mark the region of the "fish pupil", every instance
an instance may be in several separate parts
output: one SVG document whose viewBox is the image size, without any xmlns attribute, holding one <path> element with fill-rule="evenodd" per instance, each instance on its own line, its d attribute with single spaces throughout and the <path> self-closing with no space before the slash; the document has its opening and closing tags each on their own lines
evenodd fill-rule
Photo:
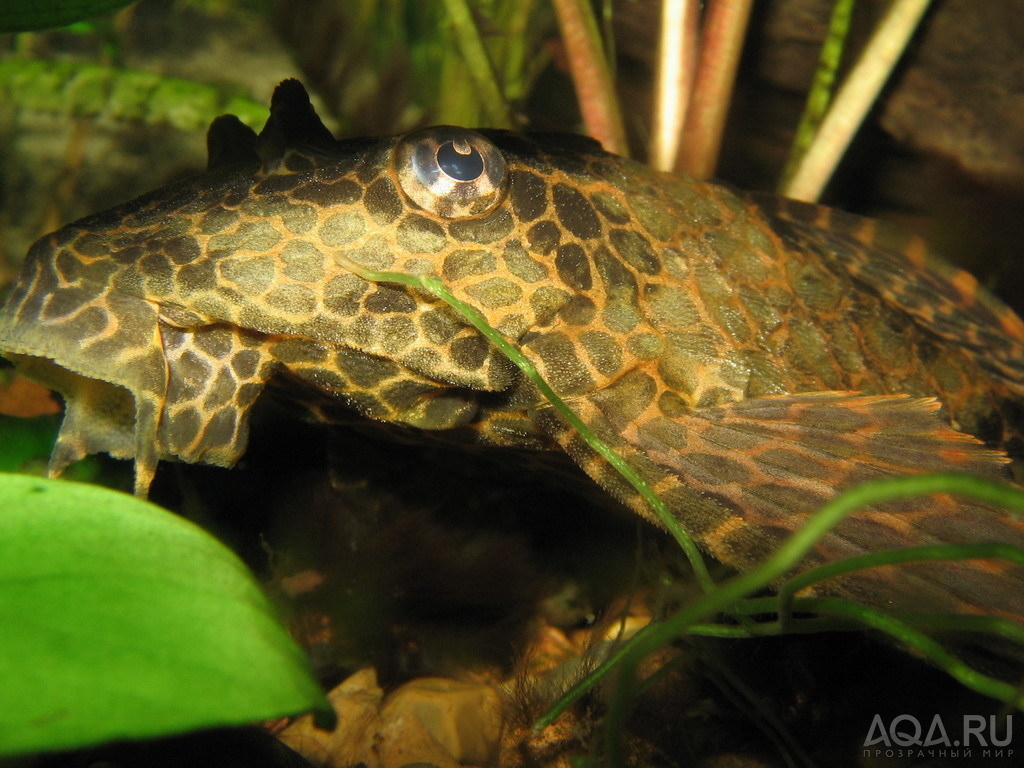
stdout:
<svg viewBox="0 0 1024 768">
<path fill-rule="evenodd" d="M 441 145 L 436 154 L 438 164 L 443 172 L 457 181 L 471 181 L 480 177 L 484 169 L 484 161 L 482 155 L 467 142 L 450 140 Z"/>
</svg>

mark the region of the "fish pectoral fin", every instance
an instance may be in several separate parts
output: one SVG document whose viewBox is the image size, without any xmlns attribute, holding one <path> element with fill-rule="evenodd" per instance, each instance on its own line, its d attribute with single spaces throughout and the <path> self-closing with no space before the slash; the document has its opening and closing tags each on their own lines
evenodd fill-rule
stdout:
<svg viewBox="0 0 1024 768">
<path fill-rule="evenodd" d="M 167 391 L 159 423 L 157 442 L 161 458 L 174 458 L 190 463 L 203 463 L 229 467 L 234 465 L 247 446 L 249 414 L 257 398 L 279 365 L 274 356 L 274 339 L 227 324 L 214 324 L 184 330 L 167 324 L 160 328 L 168 373 Z"/>
<path fill-rule="evenodd" d="M 954 430 L 943 420 L 939 400 L 898 395 L 871 396 L 845 392 L 819 392 L 757 398 L 699 409 L 678 419 L 686 428 L 688 444 L 683 448 L 662 443 L 654 436 L 638 428 L 636 440 L 646 453 L 659 456 L 669 465 L 713 483 L 731 483 L 748 487 L 789 485 L 825 496 L 877 477 L 944 471 L 961 471 L 993 477 L 1006 477 L 1007 456 L 987 448 L 974 437 Z M 717 473 L 710 472 L 718 461 L 724 465 Z"/>
<path fill-rule="evenodd" d="M 838 391 L 758 398 L 701 409 L 676 419 L 686 432 L 686 446 L 670 445 L 638 426 L 634 440 L 648 460 L 668 469 L 692 487 L 720 499 L 743 516 L 745 522 L 781 538 L 840 493 L 865 482 L 881 478 L 945 471 L 958 471 L 1005 480 L 1007 458 L 968 435 L 953 430 L 942 420 L 938 401 L 898 395 L 868 396 Z M 936 495 L 895 501 L 852 514 L 819 548 L 830 559 L 881 549 L 946 542 L 984 540 L 986 529 L 1006 518 L 1000 512 L 979 513 L 975 524 L 956 517 L 959 513 L 978 507 L 950 497 Z M 711 531 L 708 546 L 714 551 L 730 548 Z M 1024 528 L 1017 527 L 1017 536 L 1024 544 Z"/>
<path fill-rule="evenodd" d="M 960 471 L 1005 480 L 1007 458 L 945 424 L 937 401 L 898 395 L 866 396 L 846 391 L 764 397 L 704 408 L 670 417 L 648 411 L 624 425 L 616 422 L 622 414 L 597 393 L 572 404 L 588 426 L 603 439 L 645 480 L 698 542 L 716 558 L 739 569 L 749 568 L 766 558 L 813 513 L 842 491 L 872 479 L 940 471 Z M 1014 521 L 1003 511 L 942 494 L 891 501 L 854 512 L 823 538 L 797 570 L 868 552 L 932 544 L 998 541 L 1024 547 L 1024 522 Z M 874 605 L 912 610 L 980 611 L 1024 618 L 1024 572 L 1003 562 L 938 562 L 871 569 L 827 584 L 821 591 L 855 597 Z M 643 502 L 565 427 L 560 431 L 549 424 L 547 428 L 591 476 L 648 518 Z"/>
<path fill-rule="evenodd" d="M 944 422 L 937 400 L 898 396 L 869 396 L 832 392 L 761 398 L 700 410 L 684 420 L 690 445 L 680 452 L 641 437 L 648 458 L 674 469 L 681 477 L 730 503 L 757 534 L 755 542 L 783 539 L 837 494 L 864 482 L 879 478 L 944 471 L 959 471 L 1005 481 L 1008 459 L 972 437 L 955 431 Z M 890 501 L 855 511 L 821 539 L 799 570 L 824 562 L 871 552 L 926 545 L 998 542 L 1024 547 L 1024 522 L 1013 519 L 1003 510 L 942 493 Z M 846 596 L 890 611 L 983 613 L 1024 620 L 1024 569 L 1004 561 L 944 561 L 873 568 L 818 585 L 817 592 Z M 725 525 L 707 535 L 708 549 L 748 567 L 747 557 L 737 553 L 748 533 Z"/>
</svg>

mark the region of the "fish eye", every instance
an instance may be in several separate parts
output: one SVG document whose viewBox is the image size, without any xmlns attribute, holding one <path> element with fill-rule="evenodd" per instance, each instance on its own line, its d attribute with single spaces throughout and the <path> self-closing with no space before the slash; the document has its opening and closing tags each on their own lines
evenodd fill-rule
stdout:
<svg viewBox="0 0 1024 768">
<path fill-rule="evenodd" d="M 409 200 L 421 208 L 448 220 L 482 216 L 494 209 L 503 198 L 507 174 L 505 163 L 500 151 L 487 139 L 472 130 L 449 126 L 442 126 L 419 131 L 402 138 L 395 150 L 395 166 L 400 187 Z"/>
</svg>

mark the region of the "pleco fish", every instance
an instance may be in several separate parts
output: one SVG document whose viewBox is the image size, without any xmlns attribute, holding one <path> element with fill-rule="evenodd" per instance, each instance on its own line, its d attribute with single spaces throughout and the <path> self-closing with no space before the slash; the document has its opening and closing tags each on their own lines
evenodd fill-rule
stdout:
<svg viewBox="0 0 1024 768">
<path fill-rule="evenodd" d="M 366 276 L 383 272 L 436 276 L 525 356 L 584 423 L 639 474 L 708 553 L 739 569 L 750 568 L 837 492 L 873 478 L 949 470 L 1007 479 L 1024 455 L 1024 323 L 965 273 L 930 258 L 916 241 L 885 234 L 876 223 L 815 206 L 739 194 L 721 186 L 659 172 L 605 152 L 587 138 L 438 127 L 398 137 L 335 141 L 316 116 L 300 83 L 287 80 L 276 90 L 268 123 L 259 137 L 228 115 L 211 126 L 208 172 L 67 226 L 35 243 L 0 316 L 0 350 L 26 374 L 63 393 L 68 409 L 50 465 L 52 474 L 96 451 L 136 460 L 136 492 L 144 495 L 161 458 L 231 466 L 245 450 L 249 411 L 271 376 L 290 377 L 372 419 L 471 436 L 482 443 L 565 451 L 597 484 L 649 519 L 647 503 L 579 435 L 509 360 L 459 313 L 428 291 Z M 1024 621 L 1024 569 L 994 560 L 890 566 L 827 582 L 821 589 L 889 608 L 992 613 Z M 1024 546 L 1024 526 L 1001 511 L 940 494 L 857 511 L 820 542 L 804 566 L 881 549 L 946 542 L 998 541 Z"/>
</svg>

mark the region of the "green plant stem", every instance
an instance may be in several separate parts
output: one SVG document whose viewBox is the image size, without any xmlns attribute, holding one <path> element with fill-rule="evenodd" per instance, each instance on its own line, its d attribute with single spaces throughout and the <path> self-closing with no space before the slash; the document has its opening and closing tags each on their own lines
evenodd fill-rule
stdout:
<svg viewBox="0 0 1024 768">
<path fill-rule="evenodd" d="M 598 438 L 547 383 L 528 359 L 489 325 L 483 317 L 472 307 L 453 296 L 438 277 L 429 276 L 420 278 L 420 285 L 457 310 L 467 319 L 512 362 L 519 368 L 578 434 L 582 436 L 589 446 L 619 472 L 648 503 L 664 526 L 671 532 L 686 554 L 702 588 L 709 592 L 714 586 L 697 546 L 660 499 L 641 477 L 606 443 Z"/>
<path fill-rule="evenodd" d="M 476 87 L 485 112 L 494 127 L 513 127 L 512 119 L 496 75 L 495 70 L 487 53 L 469 7 L 467 0 L 444 0 L 446 9 L 453 26 L 458 47 L 466 63 L 470 75 Z"/>
<path fill-rule="evenodd" d="M 811 145 L 783 190 L 783 194 L 796 199 L 813 202 L 819 198 L 834 170 L 906 46 L 931 0 L 894 0 L 838 92 Z"/>
<path fill-rule="evenodd" d="M 834 84 L 849 28 L 855 0 L 836 0 L 822 47 L 818 65 L 788 159 L 779 184 L 779 193 L 784 193 L 799 163 L 807 151 L 820 127 L 832 98 Z"/>
<path fill-rule="evenodd" d="M 603 53 L 598 27 L 588 0 L 551 0 L 556 13 L 585 127 L 588 134 L 599 141 L 607 151 L 622 155 L 629 154 L 624 129 L 609 65 Z"/>
<path fill-rule="evenodd" d="M 527 34 L 531 17 L 537 13 L 536 4 L 538 0 L 524 0 L 516 3 L 508 3 L 502 6 L 507 16 L 502 20 L 502 55 L 495 58 L 502 62 L 502 79 L 507 100 L 515 101 L 525 98 L 530 78 L 525 76 L 527 68 Z"/>
<path fill-rule="evenodd" d="M 662 501 L 615 451 L 595 435 L 544 380 L 527 358 L 488 323 L 475 308 L 455 297 L 437 276 L 370 271 L 340 253 L 334 258 L 363 279 L 373 282 L 394 282 L 427 291 L 456 310 L 522 371 L 573 429 L 641 494 L 670 529 L 679 527 L 679 538 L 706 593 L 665 621 L 645 627 L 557 701 L 535 724 L 536 729 L 546 727 L 586 692 L 618 667 L 622 691 L 631 687 L 639 661 L 715 613 L 733 611 L 738 619 L 751 612 L 742 610 L 740 600 L 774 582 L 800 562 L 823 535 L 856 509 L 889 501 L 936 493 L 950 493 L 1024 514 L 1024 492 L 989 479 L 951 473 L 885 478 L 850 489 L 826 504 L 761 564 L 717 586 L 712 584 L 699 551 L 667 510 Z M 834 598 L 811 598 L 798 601 L 798 609 L 822 612 L 855 621 L 864 626 L 882 631 L 936 663 L 964 686 L 1024 709 L 1024 698 L 1013 687 L 972 670 L 907 621 L 846 600 Z M 855 563 L 860 567 L 956 554 L 959 558 L 1005 556 L 1016 562 L 1024 555 L 1015 548 L 996 545 L 962 545 L 959 550 L 949 547 L 918 548 L 915 553 L 883 552 L 868 560 L 861 558 Z M 954 622 L 946 628 L 996 628 L 998 617 L 980 617 L 988 622 Z M 613 705 L 612 718 L 624 717 L 626 703 L 620 700 Z M 736 629 L 747 635 L 758 634 L 755 624 Z M 773 632 L 787 631 L 783 614 Z M 614 753 L 618 748 L 614 741 L 608 744 Z"/>
<path fill-rule="evenodd" d="M 1016 621 L 998 616 L 971 614 L 908 613 L 899 615 L 900 620 L 909 626 L 924 631 L 985 634 L 1000 637 L 1024 646 L 1024 626 Z M 786 615 L 775 621 L 751 623 L 740 626 L 722 624 L 694 625 L 687 632 L 699 635 L 721 637 L 743 637 L 746 630 L 749 635 L 770 636 L 785 634 L 863 630 L 863 626 L 859 626 L 843 617 L 818 615 L 811 618 L 795 618 Z M 731 616 L 748 616 L 772 614 L 777 607 L 777 597 L 743 599 L 730 609 Z M 796 598 L 792 610 L 801 613 L 822 614 L 827 606 L 820 602 L 823 598 Z"/>
<path fill-rule="evenodd" d="M 960 683 L 971 690 L 1024 710 L 1024 694 L 1016 686 L 978 672 L 950 653 L 937 642 L 902 619 L 844 599 L 834 598 L 814 598 L 803 603 L 808 609 L 851 619 L 862 629 L 867 627 L 884 633 L 933 662 Z M 578 698 L 613 670 L 619 674 L 615 692 L 610 701 L 604 725 L 610 732 L 620 731 L 638 664 L 652 651 L 667 644 L 685 628 L 693 630 L 695 626 L 681 627 L 696 611 L 691 606 L 665 622 L 647 627 L 605 661 L 590 675 L 561 697 L 535 724 L 535 730 L 547 727 Z M 709 595 L 697 602 L 708 603 L 714 601 L 715 595 Z M 959 619 L 988 617 L 953 617 Z M 725 590 L 729 585 L 724 583 L 720 589 Z"/>
</svg>

